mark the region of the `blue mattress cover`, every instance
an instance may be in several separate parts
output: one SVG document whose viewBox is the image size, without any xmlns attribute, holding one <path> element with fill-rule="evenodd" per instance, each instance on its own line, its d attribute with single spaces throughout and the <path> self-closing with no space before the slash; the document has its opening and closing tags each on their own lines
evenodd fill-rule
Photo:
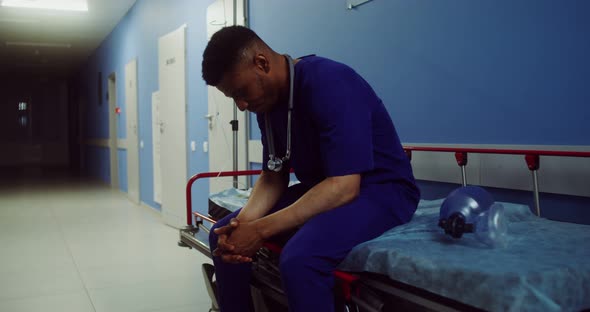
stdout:
<svg viewBox="0 0 590 312">
<path fill-rule="evenodd" d="M 409 223 L 393 228 L 377 238 L 356 246 L 338 268 L 346 271 L 379 273 L 401 282 L 483 309 L 493 311 L 577 311 L 590 308 L 590 226 L 552 221 L 537 217 L 531 213 L 528 206 L 503 202 L 508 223 L 508 240 L 506 246 L 493 248 L 478 242 L 473 235 L 467 234 L 458 240 L 446 236 L 437 225 L 442 199 L 433 201 L 422 200 L 414 217 Z"/>
<path fill-rule="evenodd" d="M 227 189 L 209 196 L 209 200 L 213 201 L 216 204 L 227 209 L 232 212 L 244 207 L 251 193 L 251 189 L 242 190 L 231 188 L 232 189 Z"/>
<path fill-rule="evenodd" d="M 532 214 L 528 206 L 511 203 L 503 203 L 508 226 L 508 240 L 505 246 L 492 248 L 476 240 L 474 235 L 468 234 L 457 240 L 446 236 L 438 226 L 439 212 L 443 199 L 433 201 L 421 200 L 414 216 L 409 223 L 391 229 L 379 237 L 355 247 L 340 265 L 338 269 L 355 272 L 370 272 L 385 275 L 395 280 L 483 309 L 493 311 L 577 311 L 590 308 L 590 226 L 546 220 Z M 245 205 L 251 190 L 245 191 L 230 189 L 210 196 L 211 200 L 233 211 Z"/>
</svg>

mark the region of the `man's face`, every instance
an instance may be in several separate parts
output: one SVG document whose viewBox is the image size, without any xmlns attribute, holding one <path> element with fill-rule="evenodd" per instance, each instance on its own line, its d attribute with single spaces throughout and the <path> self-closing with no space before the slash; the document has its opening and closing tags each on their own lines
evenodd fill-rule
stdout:
<svg viewBox="0 0 590 312">
<path fill-rule="evenodd" d="M 221 81 L 216 87 L 228 97 L 234 99 L 238 108 L 242 111 L 247 110 L 256 113 L 262 113 L 270 111 L 277 98 L 277 93 L 271 86 L 269 72 L 265 59 L 256 59 L 250 62 L 242 62 L 236 65 L 235 69 L 225 75 Z"/>
</svg>

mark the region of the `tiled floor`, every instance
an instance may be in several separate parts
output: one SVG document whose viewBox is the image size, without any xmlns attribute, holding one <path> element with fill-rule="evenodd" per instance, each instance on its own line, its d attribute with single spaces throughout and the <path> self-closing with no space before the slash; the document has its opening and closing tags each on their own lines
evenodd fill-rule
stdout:
<svg viewBox="0 0 590 312">
<path fill-rule="evenodd" d="M 208 311 L 210 302 L 204 286 L 200 264 L 211 261 L 197 251 L 177 247 L 178 231 L 163 224 L 158 212 L 152 209 L 135 205 L 128 200 L 125 194 L 101 184 L 66 177 L 62 174 L 40 170 L 28 169 L 1 173 L 0 184 L 0 312 L 56 311 L 63 312 L 193 312 Z"/>
</svg>

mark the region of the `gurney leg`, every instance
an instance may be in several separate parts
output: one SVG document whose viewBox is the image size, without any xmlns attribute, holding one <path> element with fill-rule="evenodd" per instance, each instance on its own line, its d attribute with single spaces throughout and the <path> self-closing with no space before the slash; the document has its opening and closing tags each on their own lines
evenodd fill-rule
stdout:
<svg viewBox="0 0 590 312">
<path fill-rule="evenodd" d="M 205 280 L 205 285 L 212 302 L 212 306 L 209 312 L 215 312 L 220 311 L 217 298 L 217 290 L 215 282 L 213 282 L 213 277 L 215 269 L 213 265 L 207 263 L 203 263 L 202 268 L 203 276 Z"/>
<path fill-rule="evenodd" d="M 252 298 L 253 300 L 254 308 L 256 312 L 270 312 L 265 301 L 263 292 L 262 291 L 255 287 L 251 287 Z"/>
</svg>

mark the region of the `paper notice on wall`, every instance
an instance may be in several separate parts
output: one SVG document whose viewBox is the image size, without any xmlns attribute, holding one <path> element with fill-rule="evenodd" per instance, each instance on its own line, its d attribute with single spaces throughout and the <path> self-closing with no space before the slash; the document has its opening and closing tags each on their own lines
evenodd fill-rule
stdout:
<svg viewBox="0 0 590 312">
<path fill-rule="evenodd" d="M 160 119 L 160 103 L 159 92 L 157 91 L 152 94 L 152 127 L 153 149 L 153 177 L 154 199 L 155 202 L 161 204 L 162 202 L 162 189 L 160 157 L 161 153 L 160 149 L 161 147 L 161 137 L 162 123 Z"/>
<path fill-rule="evenodd" d="M 231 7 L 227 11 L 225 1 L 221 0 L 218 0 L 208 6 L 206 15 L 207 21 L 207 35 L 208 41 L 213 34 L 222 28 L 228 26 L 232 25 L 233 21 L 233 15 L 229 15 L 233 12 L 233 4 L 231 1 L 227 1 Z"/>
<path fill-rule="evenodd" d="M 227 0 L 217 0 L 207 7 L 206 17 L 207 27 L 207 37 L 208 41 L 214 33 L 224 27 L 234 25 L 234 5 L 233 1 Z M 235 22 L 236 25 L 245 25 L 245 10 L 243 1 L 237 1 L 236 6 L 237 14 Z"/>
</svg>

